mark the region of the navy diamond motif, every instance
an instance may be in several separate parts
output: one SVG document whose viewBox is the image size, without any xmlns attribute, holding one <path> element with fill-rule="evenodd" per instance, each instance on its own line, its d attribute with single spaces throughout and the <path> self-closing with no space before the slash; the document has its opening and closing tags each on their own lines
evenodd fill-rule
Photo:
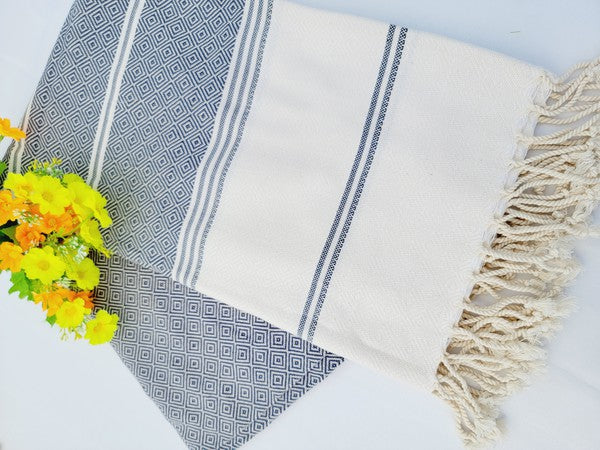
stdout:
<svg viewBox="0 0 600 450">
<path fill-rule="evenodd" d="M 53 156 L 63 158 L 62 168 L 67 171 L 86 175 L 90 161 L 90 153 L 94 140 L 100 112 L 104 98 L 110 70 L 117 47 L 120 33 L 128 3 L 122 0 L 108 0 L 101 2 L 93 0 L 79 0 L 74 2 L 52 52 L 33 99 L 27 132 L 27 138 L 22 166 L 24 170 L 34 159 L 50 160 Z"/>
<path fill-rule="evenodd" d="M 342 359 L 286 332 L 280 330 L 259 319 L 204 296 L 164 277 L 117 256 L 108 259 L 96 255 L 96 262 L 101 270 L 101 281 L 95 293 L 97 305 L 121 316 L 121 325 L 112 344 L 125 364 L 137 377 L 146 393 L 151 397 L 191 449 L 226 449 L 237 448 L 262 429 L 289 405 L 338 366 Z"/>
<path fill-rule="evenodd" d="M 136 264 L 115 256 L 108 261 L 98 256 L 102 279 L 95 293 L 97 304 L 121 315 L 121 325 L 113 345 L 126 366 L 192 449 L 226 449 L 239 447 L 272 420 L 291 403 L 338 366 L 342 359 L 277 329 L 255 317 L 194 292 L 162 275 L 170 272 L 178 234 L 187 206 L 179 199 L 189 199 L 194 174 L 209 141 L 242 13 L 243 0 L 147 0 L 127 65 L 99 187 L 108 198 L 114 222 L 106 241 L 116 252 L 132 256 Z M 101 109 L 127 6 L 128 0 L 75 0 L 33 99 L 23 158 L 23 169 L 35 159 L 45 161 L 59 156 L 66 171 L 86 176 Z"/>
<path fill-rule="evenodd" d="M 107 243 L 114 249 L 132 260 L 163 274 L 169 274 L 175 258 L 178 236 L 189 202 L 194 177 L 210 139 L 243 10 L 243 0 L 215 1 L 184 1 L 146 0 L 124 76 L 99 186 L 113 200 L 108 204 L 116 224 L 107 232 Z"/>
</svg>

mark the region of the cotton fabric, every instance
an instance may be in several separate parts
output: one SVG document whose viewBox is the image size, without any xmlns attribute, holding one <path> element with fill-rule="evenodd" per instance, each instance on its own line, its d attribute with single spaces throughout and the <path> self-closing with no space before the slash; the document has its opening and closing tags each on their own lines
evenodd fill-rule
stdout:
<svg viewBox="0 0 600 450">
<path fill-rule="evenodd" d="M 180 285 L 161 273 L 161 264 L 151 264 L 158 258 L 169 258 L 163 246 L 171 242 L 174 255 L 176 236 L 169 231 L 182 221 L 194 173 L 209 139 L 242 11 L 242 2 L 231 1 L 226 8 L 212 1 L 191 3 L 131 2 L 117 0 L 101 3 L 76 0 L 62 29 L 23 122 L 28 137 L 8 150 L 6 157 L 10 170 L 25 170 L 33 160 L 47 161 L 60 157 L 62 169 L 87 177 L 89 168 L 102 166 L 103 182 L 97 188 L 110 199 L 108 205 L 114 223 L 107 236 L 107 245 L 118 253 L 108 260 L 97 254 L 96 261 L 101 270 L 101 282 L 94 294 L 96 304 L 120 316 L 120 325 L 113 342 L 116 352 L 190 448 L 237 448 L 269 424 L 293 402 L 332 371 L 344 360 L 250 315 Z M 113 160 L 98 160 L 96 151 L 107 153 Z"/>
<path fill-rule="evenodd" d="M 178 34 L 188 15 L 167 14 L 159 19 L 166 27 L 158 32 L 152 1 L 132 0 L 125 7 L 111 65 L 99 81 L 105 88 L 91 103 L 98 112 L 92 143 L 82 151 L 80 172 L 113 201 L 116 220 L 106 239 L 119 255 L 185 286 L 257 316 L 312 343 L 435 393 L 450 403 L 456 413 L 459 430 L 467 445 L 483 445 L 499 436 L 496 407 L 503 397 L 524 383 L 543 358 L 538 344 L 555 330 L 566 309 L 562 291 L 575 272 L 568 240 L 591 233 L 586 220 L 598 200 L 598 61 L 581 64 L 562 78 L 495 53 L 418 31 L 299 6 L 285 0 L 233 2 L 225 8 L 201 7 L 204 23 L 215 19 L 207 33 Z M 36 140 L 13 147 L 9 168 L 18 171 L 35 155 Z M 545 124 L 557 131 L 535 136 L 536 124 Z M 35 107 L 26 114 L 24 125 L 34 119 Z"/>
<path fill-rule="evenodd" d="M 221 31 L 180 37 L 177 27 L 192 20 L 183 14 L 153 31 L 158 16 L 153 4 L 140 1 L 120 5 L 120 35 L 113 36 L 114 56 L 111 67 L 102 64 L 104 73 L 85 113 L 96 112 L 98 123 L 87 132 L 88 143 L 71 149 L 65 167 L 83 174 L 107 196 L 115 224 L 106 234 L 108 244 L 119 254 L 191 288 L 260 317 L 329 350 L 429 390 L 435 386 L 437 368 L 481 260 L 482 246 L 493 236 L 494 217 L 503 209 L 502 192 L 513 176 L 510 163 L 524 150 L 517 147 L 517 136 L 532 125 L 531 104 L 544 94 L 540 81 L 545 71 L 497 54 L 415 30 L 308 8 L 285 0 L 233 3 L 227 8 L 199 9 L 217 20 Z M 40 155 L 42 141 L 34 135 L 23 149 L 17 146 L 11 157 L 12 167 L 21 168 Z M 55 109 L 42 108 L 38 95 L 27 118 L 33 127 L 49 120 Z M 191 39 L 209 39 L 195 59 Z M 182 53 L 159 64 L 170 48 L 185 48 Z M 214 44 L 226 38 L 228 52 Z M 165 48 L 150 44 L 164 38 Z"/>
<path fill-rule="evenodd" d="M 275 327 L 255 317 L 202 295 L 148 269 L 142 268 L 118 256 L 107 259 L 100 255 L 94 259 L 101 271 L 101 281 L 95 291 L 94 304 L 120 316 L 120 325 L 112 344 L 118 354 L 190 449 L 220 448 L 227 449 L 237 448 L 265 427 L 291 404 L 338 366 L 342 359 Z"/>
<path fill-rule="evenodd" d="M 173 276 L 179 281 L 257 315 L 326 348 L 429 390 L 436 384 L 436 369 L 449 341 L 450 330 L 461 314 L 463 298 L 469 294 L 483 243 L 501 203 L 501 193 L 510 176 L 510 164 L 517 152 L 516 138 L 528 121 L 528 111 L 537 92 L 541 70 L 496 54 L 428 34 L 346 16 L 316 11 L 284 1 L 264 4 L 269 10 L 261 20 L 268 24 L 263 50 L 237 45 L 233 59 L 249 60 L 258 78 L 228 78 L 225 91 L 248 90 L 238 103 L 221 103 L 213 137 L 197 174 L 194 196 L 181 232 Z"/>
</svg>

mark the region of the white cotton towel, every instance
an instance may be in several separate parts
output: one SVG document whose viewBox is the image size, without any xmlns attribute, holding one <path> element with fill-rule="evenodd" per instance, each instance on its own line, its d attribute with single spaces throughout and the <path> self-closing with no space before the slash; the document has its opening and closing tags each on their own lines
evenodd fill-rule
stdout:
<svg viewBox="0 0 600 450">
<path fill-rule="evenodd" d="M 555 80 L 546 71 L 498 54 L 430 34 L 342 15 L 316 11 L 283 0 L 247 8 L 243 22 L 250 25 L 239 36 L 226 86 L 209 147 L 197 172 L 191 205 L 182 228 L 173 273 L 174 279 L 254 314 L 334 352 L 442 395 L 457 409 L 461 431 L 469 444 L 479 444 L 497 436 L 493 399 L 518 384 L 539 359 L 538 340 L 550 330 L 565 309 L 558 297 L 572 263 L 558 244 L 564 235 L 585 234 L 585 216 L 598 194 L 598 103 L 593 90 L 598 88 L 598 65 L 588 64 L 567 80 Z M 567 126 L 558 134 L 532 139 L 539 120 Z M 486 309 L 475 308 L 477 295 L 485 291 L 494 303 Z M 523 160 L 530 149 L 543 152 L 537 159 Z"/>
</svg>

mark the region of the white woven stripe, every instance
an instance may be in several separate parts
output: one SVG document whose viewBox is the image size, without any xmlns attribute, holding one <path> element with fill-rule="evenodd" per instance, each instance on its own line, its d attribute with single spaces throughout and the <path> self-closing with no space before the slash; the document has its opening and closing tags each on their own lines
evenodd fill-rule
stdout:
<svg viewBox="0 0 600 450">
<path fill-rule="evenodd" d="M 135 37 L 137 27 L 143 8 L 145 4 L 145 0 L 131 0 L 125 15 L 124 21 L 114 59 L 112 64 L 106 89 L 106 94 L 103 102 L 91 156 L 89 172 L 88 171 L 87 183 L 96 188 L 100 180 L 104 157 L 118 101 L 123 76 Z"/>
<path fill-rule="evenodd" d="M 9 163 L 8 172 L 21 172 L 22 158 L 25 146 L 26 138 L 15 143 L 9 159 Z M 34 99 L 31 99 L 28 105 L 21 124 L 21 129 L 25 132 L 27 132 L 32 105 Z"/>
</svg>

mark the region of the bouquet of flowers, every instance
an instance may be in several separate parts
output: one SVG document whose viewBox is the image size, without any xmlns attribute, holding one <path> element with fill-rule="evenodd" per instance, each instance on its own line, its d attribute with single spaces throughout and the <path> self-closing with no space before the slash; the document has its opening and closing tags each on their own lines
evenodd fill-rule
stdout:
<svg viewBox="0 0 600 450">
<path fill-rule="evenodd" d="M 91 248 L 108 256 L 110 252 L 104 246 L 100 229 L 111 225 L 112 221 L 105 208 L 106 199 L 77 175 L 61 172 L 59 160 L 44 163 L 34 162 L 25 174 L 8 173 L 0 193 L 0 270 L 10 270 L 12 286 L 8 293 L 16 292 L 20 297 L 38 303 L 46 313 L 46 321 L 61 328 L 62 337 L 85 338 L 91 344 L 101 344 L 111 340 L 117 328 L 118 316 L 101 309 L 93 313 L 92 291 L 99 282 L 99 270 L 88 255 Z M 18 140 L 26 136 L 20 129 L 11 127 L 8 119 L 0 119 L 0 141 L 6 136 Z M 0 174 L 7 168 L 3 164 L 0 168 Z"/>
</svg>

